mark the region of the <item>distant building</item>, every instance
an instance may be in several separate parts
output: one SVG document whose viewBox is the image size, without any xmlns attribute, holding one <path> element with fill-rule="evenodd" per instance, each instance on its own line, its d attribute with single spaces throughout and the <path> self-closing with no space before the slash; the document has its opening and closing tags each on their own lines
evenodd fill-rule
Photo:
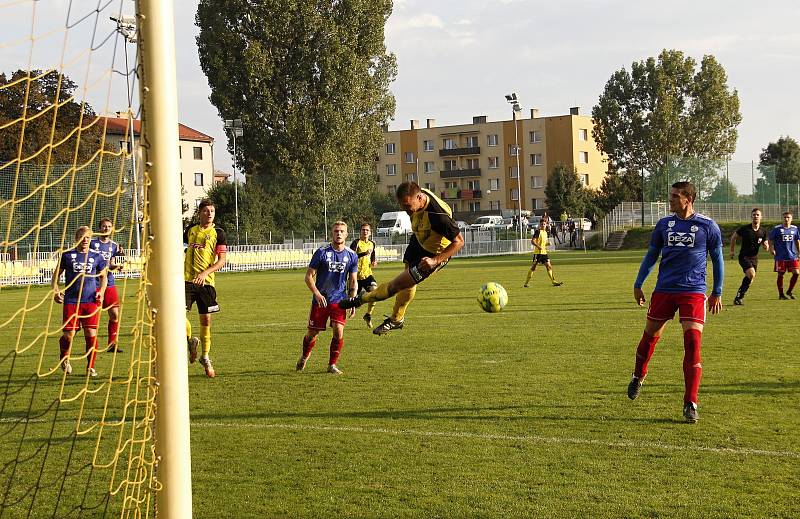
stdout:
<svg viewBox="0 0 800 519">
<path fill-rule="evenodd" d="M 199 203 L 206 195 L 207 190 L 211 188 L 216 178 L 213 163 L 213 138 L 189 127 L 179 123 L 179 139 L 180 177 L 182 186 L 184 190 L 184 201 L 190 207 L 183 217 L 190 217 Z M 119 149 L 130 149 L 127 140 L 129 119 L 120 117 L 106 117 L 106 140 Z M 139 148 L 140 120 L 134 120 L 134 143 Z"/>
<path fill-rule="evenodd" d="M 413 119 L 409 130 L 384 131 L 385 144 L 378 155 L 377 166 L 378 189 L 392 194 L 403 181 L 414 181 L 440 196 L 451 205 L 454 211 L 463 213 L 515 211 L 520 199 L 522 209 L 541 213 L 546 209 L 544 188 L 555 165 L 560 162 L 575 168 L 584 185 L 598 189 L 607 171 L 607 164 L 592 138 L 593 123 L 590 117 L 579 115 L 579 108 L 571 108 L 568 115 L 539 118 L 538 109 L 531 109 L 529 119 L 488 122 L 485 116 L 475 116 L 471 124 L 436 127 L 434 119 L 428 119 L 424 129 Z M 518 173 L 515 151 L 515 121 L 520 152 Z"/>
<path fill-rule="evenodd" d="M 228 173 L 221 170 L 215 170 L 213 176 L 213 185 L 217 185 L 217 184 L 229 182 L 229 180 L 232 175 Z"/>
</svg>

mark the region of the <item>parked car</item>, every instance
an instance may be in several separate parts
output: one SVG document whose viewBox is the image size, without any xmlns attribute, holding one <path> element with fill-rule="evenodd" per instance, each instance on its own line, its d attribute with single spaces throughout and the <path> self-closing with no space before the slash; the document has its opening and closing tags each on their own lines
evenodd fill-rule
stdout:
<svg viewBox="0 0 800 519">
<path fill-rule="evenodd" d="M 534 215 L 529 217 L 528 222 L 528 229 L 537 229 L 543 217 Z"/>
<path fill-rule="evenodd" d="M 476 230 L 482 230 L 491 229 L 503 221 L 503 217 L 499 215 L 492 215 L 490 216 L 482 216 L 477 219 L 470 227 L 471 229 Z"/>
<path fill-rule="evenodd" d="M 470 225 L 464 221 L 459 220 L 455 222 L 460 231 L 465 231 L 469 229 Z"/>
<path fill-rule="evenodd" d="M 496 229 L 511 229 L 515 227 L 517 222 L 517 217 L 509 217 L 507 218 L 503 218 L 501 222 L 500 222 L 493 227 Z"/>
<path fill-rule="evenodd" d="M 406 212 L 402 211 L 397 211 L 393 212 L 387 212 L 383 213 L 377 227 L 377 236 L 391 236 L 397 234 L 407 234 L 412 232 L 410 218 Z"/>
</svg>

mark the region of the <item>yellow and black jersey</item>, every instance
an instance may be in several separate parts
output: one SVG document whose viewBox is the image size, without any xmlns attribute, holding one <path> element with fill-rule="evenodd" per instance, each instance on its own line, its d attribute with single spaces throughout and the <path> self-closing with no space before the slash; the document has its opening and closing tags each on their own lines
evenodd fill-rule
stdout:
<svg viewBox="0 0 800 519">
<path fill-rule="evenodd" d="M 533 241 L 533 253 L 547 255 L 548 237 L 547 232 L 543 229 L 539 229 L 535 231 Z"/>
<path fill-rule="evenodd" d="M 184 242 L 187 246 L 184 265 L 184 281 L 192 281 L 198 274 L 212 265 L 221 253 L 225 253 L 227 249 L 226 236 L 223 230 L 214 226 L 204 228 L 199 225 L 194 225 L 184 231 Z M 211 273 L 206 278 L 205 284 L 214 286 L 215 274 Z"/>
<path fill-rule="evenodd" d="M 414 236 L 423 249 L 433 254 L 438 254 L 443 250 L 461 233 L 452 217 L 452 208 L 426 188 L 421 191 L 427 196 L 428 202 L 422 210 L 416 212 L 411 215 L 411 225 Z"/>
<path fill-rule="evenodd" d="M 358 260 L 358 270 L 357 279 L 362 280 L 368 278 L 373 274 L 372 269 L 372 264 L 376 258 L 375 249 L 376 245 L 374 241 L 370 240 L 364 241 L 359 238 L 355 240 L 351 243 L 350 248 L 357 254 Z"/>
</svg>

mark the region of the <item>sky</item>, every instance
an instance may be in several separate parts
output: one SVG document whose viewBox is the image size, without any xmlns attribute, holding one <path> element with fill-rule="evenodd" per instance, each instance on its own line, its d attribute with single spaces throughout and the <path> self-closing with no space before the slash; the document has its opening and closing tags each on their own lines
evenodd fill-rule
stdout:
<svg viewBox="0 0 800 519">
<path fill-rule="evenodd" d="M 800 3 L 793 0 L 768 0 L 764 3 L 711 0 L 674 0 L 668 4 L 625 0 L 563 0 L 559 2 L 532 0 L 395 0 L 393 12 L 386 26 L 386 48 L 398 58 L 398 79 L 390 86 L 398 105 L 390 129 L 407 129 L 411 119 L 435 119 L 438 126 L 469 123 L 474 115 L 486 115 L 489 120 L 508 120 L 512 115 L 503 95 L 516 91 L 526 115 L 533 106 L 544 116 L 567 114 L 570 107 L 577 106 L 588 116 L 612 73 L 635 62 L 656 55 L 663 49 L 679 49 L 700 62 L 704 54 L 713 54 L 728 72 L 728 86 L 738 91 L 742 116 L 734 162 L 757 161 L 761 149 L 784 134 L 800 140 L 800 105 L 797 101 L 800 69 Z M 180 121 L 215 138 L 215 167 L 232 171 L 223 124 L 209 99 L 210 89 L 200 66 L 195 38 L 200 30 L 193 24 L 198 0 L 175 0 L 176 44 Z M 89 99 L 99 110 L 114 111 L 124 103 L 124 82 L 111 97 L 100 91 L 90 92 Z M 25 65 L 28 55 L 0 48 L 0 65 L 3 71 Z M 12 39 L 15 26 L 28 30 L 30 13 L 22 13 L 19 25 L 8 13 L 1 24 L 4 42 Z M 38 66 L 57 55 L 58 45 L 40 45 L 32 61 Z M 133 13 L 132 0 L 112 0 L 111 10 Z M 102 15 L 96 23 L 102 31 L 113 31 L 113 24 Z M 40 8 L 37 23 L 57 16 Z"/>
</svg>

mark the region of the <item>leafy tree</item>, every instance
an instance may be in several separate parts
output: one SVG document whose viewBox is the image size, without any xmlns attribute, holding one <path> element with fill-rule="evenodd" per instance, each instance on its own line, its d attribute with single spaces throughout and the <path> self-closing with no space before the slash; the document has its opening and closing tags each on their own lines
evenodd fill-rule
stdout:
<svg viewBox="0 0 800 519">
<path fill-rule="evenodd" d="M 208 78 L 212 93 L 210 99 L 224 119 L 242 118 L 245 135 L 237 140 L 237 162 L 248 177 L 248 183 L 258 183 L 271 203 L 263 208 L 282 231 L 319 229 L 323 219 L 323 179 L 325 175 L 329 209 L 333 204 L 339 213 L 356 213 L 368 206 L 375 182 L 374 156 L 383 142 L 381 125 L 393 116 L 395 101 L 388 88 L 396 75 L 395 55 L 386 53 L 384 42 L 384 25 L 391 12 L 391 0 L 200 0 L 196 20 L 201 32 L 197 39 L 201 64 Z"/>
<path fill-rule="evenodd" d="M 735 185 L 727 178 L 721 177 L 717 182 L 713 190 L 707 199 L 706 202 L 725 203 L 739 202 L 739 197 L 738 190 Z"/>
<path fill-rule="evenodd" d="M 636 171 L 625 171 L 621 172 L 609 171 L 603 180 L 599 190 L 593 193 L 592 198 L 593 204 L 598 211 L 603 214 L 607 214 L 622 202 L 638 201 L 641 188 L 641 181 L 639 176 Z"/>
<path fill-rule="evenodd" d="M 658 57 L 632 63 L 630 73 L 624 67 L 612 75 L 592 112 L 594 123 L 593 135 L 600 151 L 606 154 L 612 169 L 638 171 L 643 167 L 650 177 L 665 177 L 651 179 L 651 185 L 667 185 L 668 165 L 682 173 L 686 170 L 698 172 L 713 171 L 692 169 L 694 165 L 684 168 L 681 161 L 721 161 L 736 151 L 737 127 L 741 121 L 737 91 L 729 89 L 724 69 L 711 54 L 704 56 L 697 71 L 695 60 L 679 51 L 664 49 Z M 672 177 L 671 182 L 683 179 Z"/>
<path fill-rule="evenodd" d="M 5 73 L 0 73 L 0 126 L 9 125 L 0 130 L 0 166 L 18 158 L 19 146 L 22 138 L 21 158 L 30 164 L 82 164 L 90 160 L 101 147 L 104 130 L 102 123 L 96 116 L 92 106 L 87 103 L 76 102 L 73 98 L 77 86 L 68 76 L 52 71 L 44 73 L 38 70 L 29 71 L 17 70 L 8 78 Z M 45 149 L 51 142 L 54 146 L 51 150 Z M 80 127 L 80 131 L 69 134 Z"/>
<path fill-rule="evenodd" d="M 562 163 L 557 163 L 549 176 L 545 189 L 546 201 L 550 214 L 557 215 L 565 212 L 574 216 L 580 216 L 584 215 L 588 205 L 588 194 L 581 182 L 576 170 Z"/>
<path fill-rule="evenodd" d="M 780 137 L 777 142 L 770 142 L 767 147 L 763 149 L 760 155 L 759 169 L 773 168 L 774 173 L 774 179 L 775 183 L 788 184 L 788 183 L 795 184 L 800 183 L 800 146 L 792 137 Z"/>
</svg>

